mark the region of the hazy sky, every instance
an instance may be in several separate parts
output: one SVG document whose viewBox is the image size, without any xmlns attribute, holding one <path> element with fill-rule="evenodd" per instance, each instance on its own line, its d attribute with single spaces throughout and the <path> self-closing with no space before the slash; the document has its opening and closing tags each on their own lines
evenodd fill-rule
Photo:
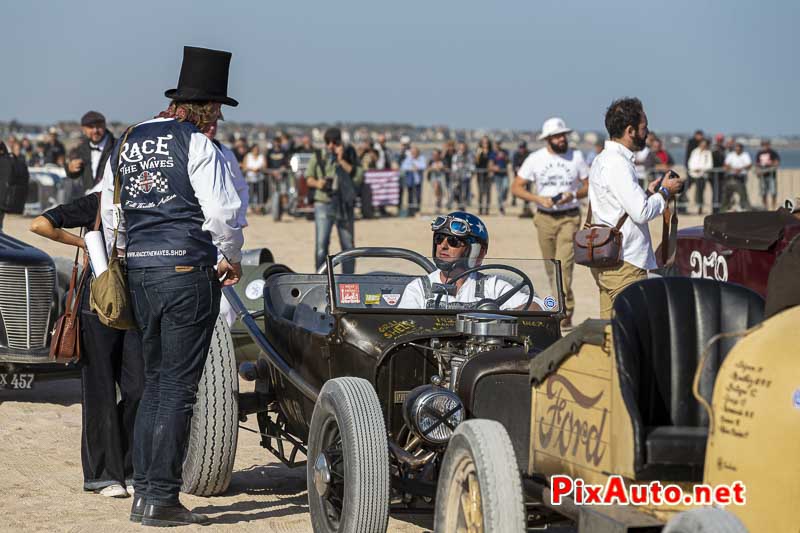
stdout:
<svg viewBox="0 0 800 533">
<path fill-rule="evenodd" d="M 44 123 L 77 118 L 88 109 L 99 109 L 111 120 L 132 121 L 150 117 L 167 104 L 162 92 L 176 86 L 184 44 L 233 51 L 229 94 L 240 101 L 238 109 L 226 108 L 226 118 L 238 121 L 390 121 L 470 127 L 539 129 L 544 118 L 559 114 L 574 128 L 602 130 L 603 111 L 613 98 L 632 94 L 643 99 L 653 130 L 685 132 L 701 127 L 710 131 L 800 134 L 800 59 L 800 1 L 768 1 L 641 0 L 637 2 L 607 1 L 368 1 L 151 1 L 121 2 L 101 1 L 4 1 L 0 46 L 3 56 L 0 90 L 0 119 Z"/>
</svg>

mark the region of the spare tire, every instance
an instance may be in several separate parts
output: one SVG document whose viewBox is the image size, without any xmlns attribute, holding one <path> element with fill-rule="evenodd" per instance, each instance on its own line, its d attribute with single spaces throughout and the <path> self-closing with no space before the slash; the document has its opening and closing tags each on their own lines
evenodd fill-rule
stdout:
<svg viewBox="0 0 800 533">
<path fill-rule="evenodd" d="M 211 496 L 223 493 L 229 486 L 233 470 L 238 436 L 238 377 L 233 343 L 227 321 L 218 316 L 197 394 L 197 399 L 194 408 L 188 445 L 183 465 L 183 492 L 199 496 Z"/>
</svg>

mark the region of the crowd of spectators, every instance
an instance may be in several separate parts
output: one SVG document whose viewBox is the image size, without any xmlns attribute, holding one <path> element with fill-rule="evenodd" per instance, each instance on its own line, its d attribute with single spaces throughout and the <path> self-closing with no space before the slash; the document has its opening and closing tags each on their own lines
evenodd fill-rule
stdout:
<svg viewBox="0 0 800 533">
<path fill-rule="evenodd" d="M 411 217 L 421 209 L 425 181 L 429 182 L 435 210 L 474 209 L 480 214 L 506 213 L 506 208 L 520 200 L 509 195 L 510 183 L 530 152 L 528 145 L 534 134 L 517 132 L 494 132 L 491 136 L 473 131 L 458 131 L 439 128 L 415 131 L 413 135 L 399 135 L 396 129 L 377 133 L 364 127 L 343 131 L 343 141 L 354 149 L 363 170 L 392 170 L 398 172 L 400 191 L 397 214 Z M 762 207 L 775 208 L 777 201 L 776 179 L 780 158 L 766 139 L 757 154 L 749 154 L 742 143 L 720 134 L 712 141 L 699 129 L 687 141 L 684 161 L 687 185 L 679 200 L 680 211 L 686 212 L 691 196 L 696 213 L 731 209 L 736 196 L 741 209 L 752 207 L 746 185 L 751 177 L 759 181 Z M 269 202 L 277 194 L 281 203 L 295 184 L 296 175 L 291 170 L 290 159 L 295 153 L 313 154 L 321 145 L 319 129 L 294 127 L 269 135 L 268 131 L 252 126 L 222 124 L 220 136 L 232 149 L 250 186 L 251 213 L 267 213 L 275 202 Z M 61 125 L 35 135 L 12 133 L 5 140 L 9 155 L 29 167 L 51 165 L 66 168 L 68 156 L 59 132 L 64 132 L 69 144 L 75 136 L 71 129 Z M 659 137 L 651 132 L 645 148 L 635 154 L 635 167 L 642 186 L 659 177 L 677 163 Z M 584 156 L 589 166 L 603 147 L 603 140 L 587 136 L 585 140 L 596 139 Z M 511 153 L 503 147 L 503 142 L 515 139 L 517 148 Z M 529 202 L 523 202 L 521 217 L 532 217 Z M 705 198 L 707 187 L 712 191 L 710 204 Z M 109 130 L 121 130 L 123 126 L 111 124 Z M 377 214 L 389 214 L 382 205 Z"/>
</svg>

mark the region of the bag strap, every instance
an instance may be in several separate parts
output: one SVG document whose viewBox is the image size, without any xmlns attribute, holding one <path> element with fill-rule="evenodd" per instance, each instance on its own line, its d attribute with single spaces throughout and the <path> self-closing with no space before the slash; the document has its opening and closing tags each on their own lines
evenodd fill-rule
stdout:
<svg viewBox="0 0 800 533">
<path fill-rule="evenodd" d="M 671 209 L 669 200 L 663 213 L 662 226 L 661 262 L 663 267 L 667 267 L 673 263 L 675 259 L 677 247 L 678 213 L 677 206 L 677 198 L 672 198 L 672 207 Z"/>
<path fill-rule="evenodd" d="M 126 131 L 120 142 L 117 157 L 117 168 L 114 177 L 114 192 L 113 203 L 115 207 L 120 204 L 120 194 L 121 196 L 120 183 L 121 154 L 129 135 L 136 125 L 131 125 Z M 119 226 L 121 223 L 121 213 L 119 213 L 118 220 L 113 235 L 113 244 L 111 253 L 113 258 L 117 256 L 117 243 Z"/>
<path fill-rule="evenodd" d="M 584 229 L 588 229 L 592 226 L 591 222 L 592 216 L 591 202 L 589 201 L 588 203 L 587 216 L 586 220 L 584 224 Z M 625 211 L 624 213 L 615 226 L 615 230 L 619 231 L 627 219 L 629 214 Z"/>
</svg>

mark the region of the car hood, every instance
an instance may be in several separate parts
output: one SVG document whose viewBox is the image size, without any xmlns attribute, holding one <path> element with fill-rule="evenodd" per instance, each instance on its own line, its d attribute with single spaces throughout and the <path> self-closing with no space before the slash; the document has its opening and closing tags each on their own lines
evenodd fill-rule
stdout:
<svg viewBox="0 0 800 533">
<path fill-rule="evenodd" d="M 0 262 L 5 263 L 16 263 L 28 265 L 52 265 L 53 261 L 46 253 L 20 240 L 14 238 L 4 233 L 0 232 Z"/>
</svg>

